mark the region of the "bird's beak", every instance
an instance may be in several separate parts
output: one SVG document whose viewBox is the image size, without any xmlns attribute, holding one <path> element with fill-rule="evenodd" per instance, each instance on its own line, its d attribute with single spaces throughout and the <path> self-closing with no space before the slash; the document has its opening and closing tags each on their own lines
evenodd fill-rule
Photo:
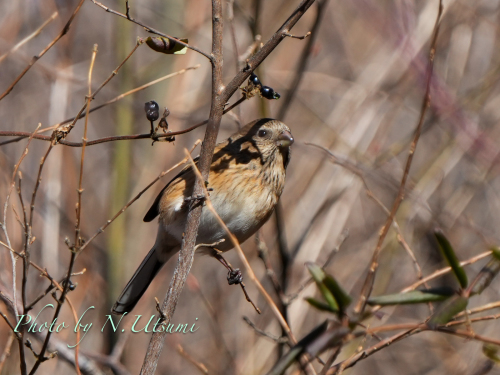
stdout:
<svg viewBox="0 0 500 375">
<path fill-rule="evenodd" d="M 289 131 L 284 131 L 284 132 L 280 134 L 276 143 L 278 147 L 289 147 L 294 143 L 294 139 L 292 135 Z"/>
</svg>

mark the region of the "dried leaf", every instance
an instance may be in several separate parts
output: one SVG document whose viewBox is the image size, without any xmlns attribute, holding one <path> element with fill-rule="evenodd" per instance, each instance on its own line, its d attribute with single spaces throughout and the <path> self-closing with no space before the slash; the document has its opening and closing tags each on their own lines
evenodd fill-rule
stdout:
<svg viewBox="0 0 500 375">
<path fill-rule="evenodd" d="M 160 37 L 148 37 L 146 40 L 146 44 L 155 51 L 166 54 L 186 54 L 187 48 L 183 45 L 175 41 L 166 38 Z M 179 40 L 187 44 L 189 39 L 176 38 Z"/>
</svg>

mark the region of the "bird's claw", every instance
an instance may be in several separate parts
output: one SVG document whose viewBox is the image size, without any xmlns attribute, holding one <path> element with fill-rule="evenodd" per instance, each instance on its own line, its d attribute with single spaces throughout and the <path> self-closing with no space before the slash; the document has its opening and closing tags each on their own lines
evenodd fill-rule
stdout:
<svg viewBox="0 0 500 375">
<path fill-rule="evenodd" d="M 188 204 L 192 204 L 197 205 L 195 204 L 203 203 L 206 199 L 205 195 L 203 194 L 199 194 L 188 197 L 187 196 L 184 200 L 184 202 Z"/>
</svg>

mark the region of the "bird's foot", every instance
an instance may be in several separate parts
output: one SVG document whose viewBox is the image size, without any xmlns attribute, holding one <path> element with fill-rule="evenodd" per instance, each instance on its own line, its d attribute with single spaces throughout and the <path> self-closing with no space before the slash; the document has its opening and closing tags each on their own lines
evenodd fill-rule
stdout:
<svg viewBox="0 0 500 375">
<path fill-rule="evenodd" d="M 187 204 L 191 205 L 193 207 L 199 204 L 203 204 L 207 198 L 204 193 L 201 194 L 197 194 L 189 197 L 184 198 L 184 203 Z M 214 190 L 211 188 L 206 189 L 208 190 L 209 193 Z"/>
<path fill-rule="evenodd" d="M 199 204 L 203 204 L 206 199 L 205 195 L 203 194 L 197 194 L 192 196 L 184 198 L 184 203 L 194 206 L 198 205 Z"/>
</svg>

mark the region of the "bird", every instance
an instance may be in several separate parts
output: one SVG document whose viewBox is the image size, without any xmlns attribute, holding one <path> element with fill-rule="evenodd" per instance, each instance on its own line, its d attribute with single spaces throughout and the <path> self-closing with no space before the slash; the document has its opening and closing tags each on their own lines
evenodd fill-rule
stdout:
<svg viewBox="0 0 500 375">
<path fill-rule="evenodd" d="M 216 145 L 208 177 L 209 197 L 216 211 L 233 235 L 242 243 L 254 234 L 270 217 L 284 189 L 286 170 L 291 157 L 291 149 L 294 139 L 288 126 L 276 119 L 264 118 L 250 122 L 230 137 Z M 144 222 L 150 222 L 159 215 L 157 237 L 154 245 L 123 290 L 112 309 L 113 313 L 119 315 L 130 312 L 136 305 L 154 278 L 165 263 L 180 250 L 188 212 L 193 201 L 192 197 L 196 176 L 191 166 L 186 166 L 162 189 L 144 218 Z M 224 240 L 217 245 L 217 251 L 224 252 L 230 250 L 233 246 L 227 234 L 207 208 L 203 206 L 196 244 L 211 244 Z M 213 249 L 202 245 L 195 252 L 217 256 Z"/>
</svg>

